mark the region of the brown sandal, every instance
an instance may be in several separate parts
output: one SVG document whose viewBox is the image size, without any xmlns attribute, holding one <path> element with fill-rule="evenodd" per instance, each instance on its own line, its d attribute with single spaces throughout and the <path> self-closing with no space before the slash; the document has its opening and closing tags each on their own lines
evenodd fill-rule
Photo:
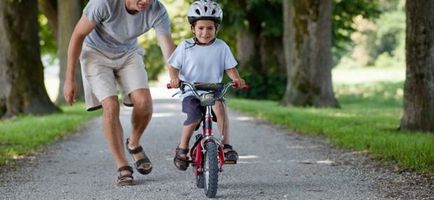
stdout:
<svg viewBox="0 0 434 200">
<path fill-rule="evenodd" d="M 224 152 L 225 164 L 236 164 L 238 159 L 238 154 L 235 150 L 234 151 L 232 146 L 228 144 L 224 144 L 223 147 Z"/>
<path fill-rule="evenodd" d="M 174 159 L 174 164 L 179 170 L 183 171 L 187 170 L 188 167 L 190 162 L 189 157 L 187 156 L 189 149 L 184 149 L 177 147 Z"/>
<path fill-rule="evenodd" d="M 131 166 L 122 166 L 124 167 L 120 167 L 117 171 L 119 172 L 119 175 L 117 179 L 117 186 L 125 186 L 134 185 L 134 177 L 132 176 L 133 172 L 133 170 Z M 128 171 L 131 173 L 122 175 L 121 171 Z"/>
<path fill-rule="evenodd" d="M 126 143 L 126 147 L 128 151 L 131 155 L 136 154 L 143 154 L 144 157 L 140 159 L 136 160 L 135 160 L 134 156 L 132 156 L 135 163 L 134 163 L 136 170 L 140 173 L 145 175 L 150 173 L 152 170 L 152 164 L 150 160 L 144 151 L 141 145 L 133 149 L 129 149 L 128 145 L 129 143 L 129 138 L 127 138 Z"/>
</svg>

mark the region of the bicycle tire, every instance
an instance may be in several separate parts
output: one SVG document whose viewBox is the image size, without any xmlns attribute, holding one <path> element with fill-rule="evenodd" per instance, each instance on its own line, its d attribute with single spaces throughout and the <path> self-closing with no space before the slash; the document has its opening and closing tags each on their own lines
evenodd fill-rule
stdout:
<svg viewBox="0 0 434 200">
<path fill-rule="evenodd" d="M 206 151 L 204 157 L 204 170 L 203 174 L 204 180 L 204 189 L 205 193 L 208 198 L 214 198 L 216 195 L 218 187 L 218 177 L 219 173 L 218 160 L 218 153 L 217 144 L 213 142 L 207 142 L 205 146 Z"/>
<path fill-rule="evenodd" d="M 204 188 L 205 186 L 204 174 L 202 173 L 196 176 L 196 186 L 199 188 Z"/>
</svg>

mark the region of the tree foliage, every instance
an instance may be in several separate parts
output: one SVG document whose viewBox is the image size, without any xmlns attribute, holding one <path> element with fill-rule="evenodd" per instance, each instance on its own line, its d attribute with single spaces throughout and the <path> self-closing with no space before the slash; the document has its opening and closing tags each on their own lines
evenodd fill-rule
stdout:
<svg viewBox="0 0 434 200">
<path fill-rule="evenodd" d="M 40 13 L 39 12 L 38 18 L 38 22 L 40 27 L 39 32 L 41 50 L 41 54 L 47 56 L 50 60 L 52 63 L 57 57 L 57 43 L 52 28 L 50 28 L 48 24 L 48 20 L 44 14 Z"/>
<path fill-rule="evenodd" d="M 354 24 L 354 18 L 358 16 L 362 16 L 366 19 L 374 19 L 378 17 L 381 12 L 379 8 L 379 0 L 362 0 L 354 1 L 338 0 L 334 0 L 334 4 L 332 20 L 333 46 L 333 52 L 334 62 L 338 61 L 341 57 L 351 49 L 353 45 L 353 41 L 351 39 L 351 34 L 356 31 Z"/>
</svg>

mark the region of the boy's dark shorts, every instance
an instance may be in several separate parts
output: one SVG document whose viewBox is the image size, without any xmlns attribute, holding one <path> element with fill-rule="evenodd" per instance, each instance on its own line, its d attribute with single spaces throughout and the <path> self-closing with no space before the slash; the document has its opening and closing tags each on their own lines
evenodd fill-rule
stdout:
<svg viewBox="0 0 434 200">
<path fill-rule="evenodd" d="M 187 125 L 192 124 L 192 123 L 201 119 L 205 113 L 205 107 L 202 107 L 199 100 L 194 96 L 188 96 L 184 98 L 182 102 L 182 112 L 186 113 L 187 114 L 187 118 L 184 122 L 184 125 Z M 212 116 L 213 114 L 213 120 L 216 121 L 216 119 L 213 111 Z"/>
</svg>

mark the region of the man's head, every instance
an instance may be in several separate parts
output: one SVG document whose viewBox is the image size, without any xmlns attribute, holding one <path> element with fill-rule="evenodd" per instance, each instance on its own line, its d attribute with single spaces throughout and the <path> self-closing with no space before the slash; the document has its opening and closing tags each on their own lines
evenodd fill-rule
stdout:
<svg viewBox="0 0 434 200">
<path fill-rule="evenodd" d="M 155 0 L 125 0 L 125 4 L 127 9 L 131 11 L 134 11 L 139 12 L 144 11 L 150 7 L 154 1 Z"/>
</svg>

